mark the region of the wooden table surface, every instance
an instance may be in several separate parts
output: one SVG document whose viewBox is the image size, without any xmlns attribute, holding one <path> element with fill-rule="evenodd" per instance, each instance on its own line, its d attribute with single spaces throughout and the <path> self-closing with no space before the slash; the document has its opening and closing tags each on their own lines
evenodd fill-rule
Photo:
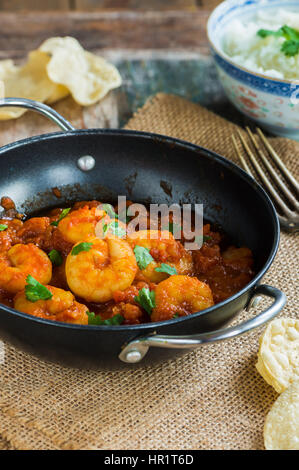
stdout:
<svg viewBox="0 0 299 470">
<path fill-rule="evenodd" d="M 95 11 L 36 11 L 24 12 L 0 11 L 0 59 L 14 58 L 17 62 L 25 60 L 28 51 L 38 47 L 45 39 L 55 36 L 72 36 L 78 39 L 85 48 L 105 57 L 117 66 L 123 78 L 123 85 L 94 107 L 80 109 L 68 100 L 55 106 L 77 125 L 87 127 L 122 127 L 138 107 L 142 106 L 148 97 L 158 92 L 174 93 L 199 103 L 230 119 L 243 124 L 243 117 L 227 101 L 217 77 L 215 66 L 210 55 L 205 25 L 212 10 L 205 7 L 188 8 L 166 9 L 167 10 L 114 9 Z M 29 118 L 30 112 L 15 122 L 10 121 L 0 122 L 0 145 L 30 135 L 55 130 L 51 124 L 45 124 L 40 116 Z"/>
</svg>

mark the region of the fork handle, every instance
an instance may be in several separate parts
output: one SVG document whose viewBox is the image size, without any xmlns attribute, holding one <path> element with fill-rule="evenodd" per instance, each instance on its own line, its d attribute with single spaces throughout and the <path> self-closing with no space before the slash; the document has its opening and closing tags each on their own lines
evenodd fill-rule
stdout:
<svg viewBox="0 0 299 470">
<path fill-rule="evenodd" d="M 294 233 L 299 231 L 299 221 L 297 222 L 293 222 L 289 220 L 284 219 L 283 217 L 278 215 L 279 220 L 281 228 L 285 231 L 289 233 Z"/>
</svg>

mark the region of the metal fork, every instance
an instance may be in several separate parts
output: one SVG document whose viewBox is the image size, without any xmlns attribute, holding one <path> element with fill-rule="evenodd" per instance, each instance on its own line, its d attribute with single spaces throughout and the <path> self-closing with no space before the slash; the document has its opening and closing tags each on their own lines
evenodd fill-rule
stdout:
<svg viewBox="0 0 299 470">
<path fill-rule="evenodd" d="M 269 162 L 259 142 L 247 125 L 246 129 L 247 133 L 256 153 L 260 158 L 271 177 L 272 181 L 267 177 L 262 167 L 241 132 L 237 128 L 237 133 L 251 163 L 259 177 L 275 203 L 281 227 L 288 232 L 295 232 L 299 230 L 299 204 L 298 200 L 299 190 L 299 184 L 284 164 L 261 130 L 256 128 L 258 134 L 268 154 L 284 176 L 294 191 L 294 195 L 283 181 L 277 172 Z M 238 147 L 236 138 L 232 134 L 232 141 L 237 155 L 246 171 L 254 178 L 254 176 Z M 273 181 L 291 206 L 291 209 L 278 193 L 274 186 Z"/>
</svg>

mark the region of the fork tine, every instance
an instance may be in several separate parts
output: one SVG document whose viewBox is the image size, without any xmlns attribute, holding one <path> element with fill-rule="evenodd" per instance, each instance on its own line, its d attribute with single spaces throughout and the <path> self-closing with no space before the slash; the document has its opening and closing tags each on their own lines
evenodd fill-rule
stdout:
<svg viewBox="0 0 299 470">
<path fill-rule="evenodd" d="M 237 128 L 237 132 L 245 150 L 247 154 L 264 184 L 267 189 L 273 198 L 280 207 L 284 214 L 288 217 L 294 217 L 295 214 L 289 209 L 276 191 L 272 186 L 256 159 L 254 155 L 244 138 L 240 131 Z"/>
<path fill-rule="evenodd" d="M 299 203 L 287 187 L 279 177 L 278 175 L 270 164 L 255 137 L 248 126 L 246 126 L 246 130 L 249 136 L 251 141 L 264 164 L 268 171 L 271 175 L 281 190 L 282 192 L 286 197 L 293 205 L 296 210 L 299 210 Z"/>
<path fill-rule="evenodd" d="M 236 153 L 242 164 L 244 168 L 248 174 L 253 177 L 253 175 L 246 161 L 240 151 L 237 145 L 237 143 L 234 135 L 231 136 L 231 137 Z"/>
<path fill-rule="evenodd" d="M 274 149 L 266 138 L 261 129 L 257 127 L 256 129 L 265 146 L 274 160 L 285 176 L 294 187 L 296 190 L 298 194 L 299 191 L 299 185 L 298 183 L 291 173 L 286 167 Z"/>
</svg>

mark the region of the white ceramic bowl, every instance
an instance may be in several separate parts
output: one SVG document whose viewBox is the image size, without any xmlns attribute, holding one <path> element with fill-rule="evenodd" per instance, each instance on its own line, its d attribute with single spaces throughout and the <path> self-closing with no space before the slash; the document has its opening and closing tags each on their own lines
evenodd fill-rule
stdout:
<svg viewBox="0 0 299 470">
<path fill-rule="evenodd" d="M 212 13 L 208 21 L 207 29 L 212 52 L 222 85 L 230 101 L 244 114 L 255 121 L 262 127 L 274 134 L 299 140 L 299 76 L 297 81 L 270 78 L 265 75 L 253 72 L 233 62 L 231 58 L 223 52 L 221 44 L 223 35 L 223 31 L 229 22 L 237 18 L 241 20 L 248 19 L 261 9 L 286 8 L 299 12 L 299 0 L 227 0 L 220 4 Z"/>
</svg>

